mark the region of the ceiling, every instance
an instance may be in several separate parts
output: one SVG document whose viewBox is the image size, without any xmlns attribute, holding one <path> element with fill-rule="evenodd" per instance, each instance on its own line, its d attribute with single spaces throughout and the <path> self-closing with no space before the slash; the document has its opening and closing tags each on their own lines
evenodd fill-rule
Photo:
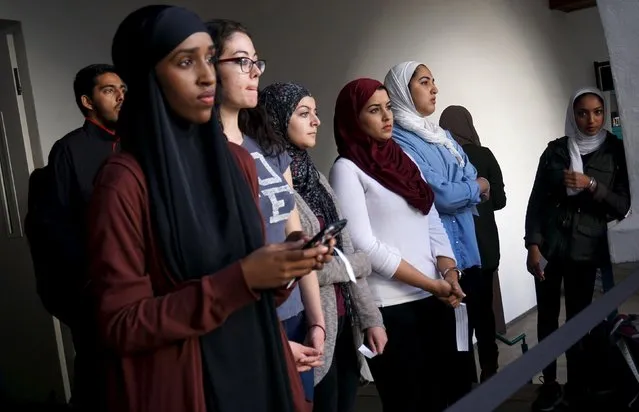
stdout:
<svg viewBox="0 0 639 412">
<path fill-rule="evenodd" d="M 552 10 L 557 10 L 562 11 L 567 13 L 592 7 L 596 7 L 596 0 L 549 0 L 549 8 Z"/>
</svg>

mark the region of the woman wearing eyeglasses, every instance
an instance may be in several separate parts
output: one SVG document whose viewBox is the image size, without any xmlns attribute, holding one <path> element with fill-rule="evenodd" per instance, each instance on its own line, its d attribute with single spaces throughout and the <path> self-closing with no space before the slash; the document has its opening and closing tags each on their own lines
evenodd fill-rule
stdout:
<svg viewBox="0 0 639 412">
<path fill-rule="evenodd" d="M 217 73 L 217 103 L 223 130 L 228 140 L 244 147 L 255 158 L 260 192 L 260 208 L 264 220 L 267 243 L 277 243 L 302 237 L 302 227 L 293 194 L 292 177 L 290 167 L 291 159 L 286 150 L 286 141 L 271 129 L 266 111 L 257 109 L 259 79 L 265 69 L 265 61 L 258 58 L 252 40 L 246 29 L 240 23 L 228 20 L 214 20 L 206 24 L 216 47 Z M 289 297 L 278 309 L 278 315 L 284 326 L 300 373 L 308 402 L 313 400 L 313 367 L 321 366 L 326 334 L 324 318 L 321 307 L 320 292 L 317 276 L 314 272 L 300 280 Z"/>
</svg>

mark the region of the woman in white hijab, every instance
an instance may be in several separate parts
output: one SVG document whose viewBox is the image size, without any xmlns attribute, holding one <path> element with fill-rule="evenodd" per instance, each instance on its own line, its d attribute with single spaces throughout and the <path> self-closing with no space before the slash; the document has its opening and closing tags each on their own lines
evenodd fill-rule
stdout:
<svg viewBox="0 0 639 412">
<path fill-rule="evenodd" d="M 567 320 L 572 318 L 591 303 L 597 268 L 610 262 L 607 240 L 607 222 L 626 217 L 630 207 L 630 195 L 623 143 L 603 128 L 606 114 L 602 92 L 595 88 L 584 88 L 577 91 L 569 101 L 566 118 L 565 136 L 549 143 L 540 160 L 526 215 L 526 246 L 528 250 L 527 269 L 535 278 L 538 309 L 538 336 L 541 341 L 557 329 L 560 309 L 561 284 L 563 279 Z M 592 400 L 591 396 L 605 388 L 605 353 L 592 353 L 597 341 L 593 330 L 583 341 L 567 351 L 568 382 L 563 392 L 556 380 L 556 363 L 552 363 L 543 370 L 543 383 L 532 410 L 550 411 L 563 400 L 572 406 L 588 405 Z"/>
<path fill-rule="evenodd" d="M 476 212 L 476 206 L 489 197 L 489 182 L 484 178 L 480 177 L 461 147 L 448 132 L 428 118 L 435 112 L 438 89 L 431 71 L 422 63 L 409 61 L 395 65 L 386 75 L 384 83 L 390 96 L 395 123 L 393 130 L 393 138 L 418 166 L 424 178 L 435 193 L 435 204 L 452 246 L 456 261 L 463 274 L 460 278 L 455 271 L 447 279 L 457 291 L 463 289 L 469 320 L 469 348 L 473 347 L 471 339 L 480 313 L 476 295 L 481 279 L 481 263 L 473 216 Z M 453 362 L 457 374 L 448 399 L 453 402 L 470 391 L 472 383 L 477 381 L 473 350 L 466 352 L 456 352 Z"/>
</svg>

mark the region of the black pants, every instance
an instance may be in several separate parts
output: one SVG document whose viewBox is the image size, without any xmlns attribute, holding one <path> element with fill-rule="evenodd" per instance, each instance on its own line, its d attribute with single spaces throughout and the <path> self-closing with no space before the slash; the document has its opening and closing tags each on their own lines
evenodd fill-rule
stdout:
<svg viewBox="0 0 639 412">
<path fill-rule="evenodd" d="M 480 366 L 483 373 L 491 374 L 495 373 L 498 367 L 498 347 L 495 340 L 496 328 L 495 316 L 493 306 L 493 286 L 494 278 L 497 268 L 482 268 L 479 274 L 480 278 L 477 287 L 476 323 L 475 328 L 475 332 L 477 340 L 477 346 Z"/>
<path fill-rule="evenodd" d="M 437 412 L 445 410 L 452 403 L 450 389 L 456 388 L 459 383 L 459 372 L 453 363 L 456 350 L 454 311 L 435 297 L 430 297 L 417 301 L 380 308 L 388 336 L 388 343 L 383 354 L 368 361 L 382 402 L 384 412 Z"/>
<path fill-rule="evenodd" d="M 338 333 L 331 365 L 327 373 L 315 387 L 313 412 L 353 412 L 356 402 L 360 375 L 358 362 L 351 323 L 347 316 L 341 316 L 338 321 Z"/>
<path fill-rule="evenodd" d="M 478 381 L 472 340 L 474 333 L 477 333 L 478 342 L 484 329 L 481 329 L 482 309 L 482 272 L 479 267 L 475 266 L 464 270 L 464 274 L 460 281 L 460 285 L 466 296 L 463 301 L 466 304 L 468 316 L 468 327 L 469 347 L 471 350 L 467 352 L 457 352 L 455 356 L 457 360 L 458 385 L 454 397 L 456 401 L 470 391 L 473 383 Z"/>
<path fill-rule="evenodd" d="M 561 297 L 561 284 L 563 278 L 565 300 L 566 320 L 569 320 L 575 316 L 592 302 L 597 266 L 572 262 L 550 261 L 545 269 L 545 281 L 535 280 L 537 301 L 538 319 L 537 330 L 540 341 L 558 329 Z M 590 376 L 597 375 L 597 371 L 601 368 L 598 361 L 602 358 L 596 348 L 601 349 L 600 343 L 596 341 L 600 335 L 596 329 L 566 351 L 568 380 L 574 388 L 582 388 L 587 384 Z M 555 360 L 543 370 L 544 382 L 551 382 L 557 379 L 557 366 Z"/>
</svg>

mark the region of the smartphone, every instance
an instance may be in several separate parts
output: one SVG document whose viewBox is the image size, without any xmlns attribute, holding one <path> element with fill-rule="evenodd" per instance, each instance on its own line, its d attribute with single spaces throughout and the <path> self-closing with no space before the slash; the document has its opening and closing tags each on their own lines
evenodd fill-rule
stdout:
<svg viewBox="0 0 639 412">
<path fill-rule="evenodd" d="M 319 232 L 309 241 L 303 246 L 303 249 L 308 249 L 314 247 L 318 245 L 325 245 L 330 239 L 338 234 L 346 227 L 347 223 L 347 219 L 342 219 L 327 225 Z"/>
<path fill-rule="evenodd" d="M 326 245 L 330 238 L 334 237 L 342 231 L 345 227 L 347 223 L 347 219 L 343 219 L 327 225 L 302 247 L 302 249 L 308 249 L 316 246 L 322 244 Z M 291 288 L 295 281 L 300 279 L 296 278 L 290 281 L 287 286 L 287 289 Z"/>
</svg>

